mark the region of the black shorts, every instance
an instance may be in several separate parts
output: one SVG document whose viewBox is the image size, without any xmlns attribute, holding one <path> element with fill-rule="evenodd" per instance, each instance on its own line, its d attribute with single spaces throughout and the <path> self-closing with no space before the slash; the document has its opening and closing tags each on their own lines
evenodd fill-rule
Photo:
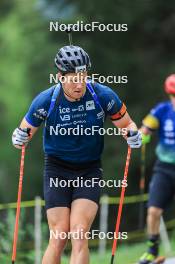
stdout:
<svg viewBox="0 0 175 264">
<path fill-rule="evenodd" d="M 168 206 L 173 199 L 175 194 L 175 165 L 162 162 L 158 160 L 157 160 L 153 169 L 153 176 L 150 185 L 149 192 L 149 196 L 148 207 L 152 206 L 164 209 Z"/>
<path fill-rule="evenodd" d="M 71 166 L 70 163 L 60 162 L 60 160 L 52 156 L 45 156 L 44 177 L 44 196 L 46 209 L 57 207 L 66 207 L 71 208 L 71 203 L 76 199 L 82 198 L 91 200 L 98 204 L 99 204 L 100 192 L 100 187 L 98 183 L 102 178 L 102 172 L 101 163 L 98 161 L 90 163 L 83 168 L 83 166 Z M 94 183 L 92 183 L 92 179 L 94 179 Z"/>
</svg>

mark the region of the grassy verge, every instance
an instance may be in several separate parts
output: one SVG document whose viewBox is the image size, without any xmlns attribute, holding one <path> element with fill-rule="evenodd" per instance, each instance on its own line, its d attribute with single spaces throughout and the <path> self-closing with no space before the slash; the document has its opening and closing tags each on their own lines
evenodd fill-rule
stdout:
<svg viewBox="0 0 175 264">
<path fill-rule="evenodd" d="M 125 246 L 119 246 L 118 250 L 116 254 L 114 263 L 121 264 L 130 264 L 137 263 L 141 255 L 146 249 L 146 243 L 136 243 L 138 244 L 133 244 Z M 109 250 L 102 256 L 100 256 L 97 251 L 91 251 L 90 263 L 93 264 L 106 264 L 110 263 L 111 255 L 111 250 Z M 27 257 L 25 261 L 21 260 L 23 255 L 24 257 L 26 254 L 18 254 L 18 258 L 20 255 L 20 258 L 15 262 L 18 264 L 29 264 L 34 263 L 34 252 L 30 252 L 32 253 L 26 255 L 28 256 Z M 10 258 L 10 256 L 0 255 L 0 263 L 3 264 L 11 263 Z M 69 258 L 64 256 L 62 259 L 62 264 L 68 264 L 69 262 Z M 172 247 L 174 250 L 170 255 L 171 256 L 175 255 L 175 245 L 175 240 L 173 241 L 172 242 Z M 162 248 L 160 250 L 160 255 L 164 255 Z"/>
</svg>

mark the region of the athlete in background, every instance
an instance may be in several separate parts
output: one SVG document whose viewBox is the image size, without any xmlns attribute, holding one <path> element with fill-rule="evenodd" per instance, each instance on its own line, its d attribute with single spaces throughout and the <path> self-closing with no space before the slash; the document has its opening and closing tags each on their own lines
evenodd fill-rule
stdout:
<svg viewBox="0 0 175 264">
<path fill-rule="evenodd" d="M 159 253 L 159 235 L 160 219 L 162 214 L 172 201 L 175 194 L 175 74 L 171 74 L 165 81 L 165 91 L 169 97 L 168 101 L 160 103 L 151 110 L 150 114 L 145 117 L 143 121 L 143 125 L 141 129 L 144 135 L 152 135 L 153 131 L 158 131 L 159 140 L 156 149 L 157 160 L 154 166 L 153 171 L 153 176 L 150 185 L 149 194 L 149 198 L 147 216 L 147 226 L 149 238 L 148 243 L 148 250 L 143 255 L 140 259 L 140 264 L 148 264 L 155 260 Z M 144 145 L 144 139 L 143 142 Z"/>
</svg>

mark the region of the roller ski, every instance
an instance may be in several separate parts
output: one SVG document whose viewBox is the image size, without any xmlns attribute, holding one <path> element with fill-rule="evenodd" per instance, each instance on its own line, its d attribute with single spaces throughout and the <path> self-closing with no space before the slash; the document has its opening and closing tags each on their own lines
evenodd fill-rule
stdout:
<svg viewBox="0 0 175 264">
<path fill-rule="evenodd" d="M 158 257 L 148 252 L 146 252 L 140 259 L 140 260 L 138 264 L 163 264 L 165 261 L 165 257 L 161 256 L 158 256 Z"/>
</svg>

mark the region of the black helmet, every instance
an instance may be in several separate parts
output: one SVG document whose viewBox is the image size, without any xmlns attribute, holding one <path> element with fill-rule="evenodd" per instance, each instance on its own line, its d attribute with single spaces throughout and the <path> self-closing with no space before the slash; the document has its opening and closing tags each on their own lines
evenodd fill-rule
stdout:
<svg viewBox="0 0 175 264">
<path fill-rule="evenodd" d="M 63 73 L 79 72 L 83 72 L 88 70 L 91 66 L 91 64 L 90 59 L 88 55 L 81 47 L 77 46 L 69 45 L 71 46 L 65 46 L 60 49 L 56 55 L 55 60 L 55 64 L 58 69 Z"/>
</svg>

